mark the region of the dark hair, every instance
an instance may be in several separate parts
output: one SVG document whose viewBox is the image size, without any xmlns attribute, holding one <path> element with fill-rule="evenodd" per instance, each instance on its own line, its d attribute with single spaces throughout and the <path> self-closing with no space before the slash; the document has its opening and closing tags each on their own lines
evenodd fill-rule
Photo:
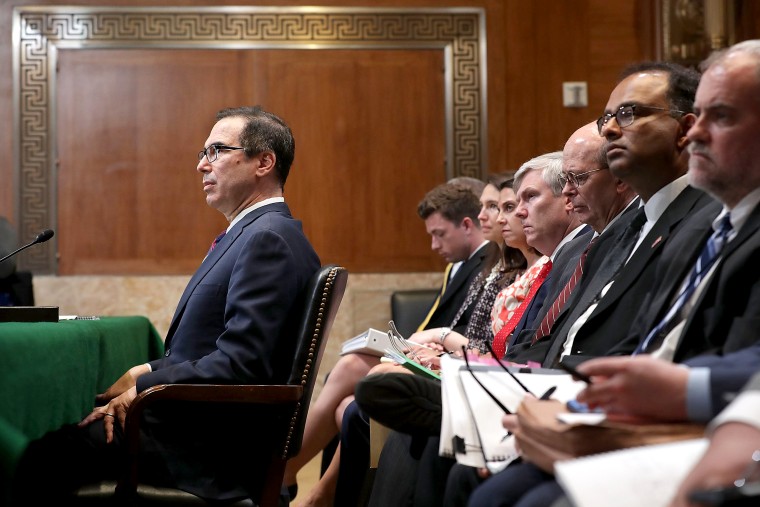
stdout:
<svg viewBox="0 0 760 507">
<path fill-rule="evenodd" d="M 440 213 L 443 218 L 459 226 L 464 218 L 469 217 L 478 228 L 479 226 L 478 216 L 480 211 L 479 195 L 475 195 L 471 189 L 459 184 L 444 183 L 430 190 L 418 205 L 418 215 L 424 220 L 436 212 Z"/>
<path fill-rule="evenodd" d="M 245 150 L 246 156 L 250 158 L 265 151 L 272 151 L 276 157 L 275 170 L 282 188 L 284 188 L 294 157 L 295 143 L 291 130 L 284 121 L 275 115 L 264 110 L 259 106 L 245 106 L 234 108 L 227 108 L 218 112 L 216 116 L 217 121 L 227 118 L 240 117 L 245 119 L 246 123 L 240 135 L 240 144 Z"/>
<path fill-rule="evenodd" d="M 700 80 L 701 74 L 696 70 L 671 62 L 648 61 L 630 65 L 623 70 L 620 76 L 619 82 L 628 77 L 638 72 L 657 71 L 668 74 L 668 88 L 666 96 L 670 108 L 688 113 L 693 112 L 693 107 L 696 91 Z"/>
<path fill-rule="evenodd" d="M 513 180 L 514 171 L 495 173 L 489 174 L 486 180 L 486 184 L 492 185 L 499 190 L 500 190 L 505 182 L 510 182 L 510 187 Z"/>
</svg>

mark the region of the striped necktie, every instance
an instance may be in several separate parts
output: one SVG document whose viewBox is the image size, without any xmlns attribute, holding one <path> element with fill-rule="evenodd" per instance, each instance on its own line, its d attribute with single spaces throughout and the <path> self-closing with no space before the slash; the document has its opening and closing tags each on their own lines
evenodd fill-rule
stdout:
<svg viewBox="0 0 760 507">
<path fill-rule="evenodd" d="M 437 297 L 424 320 L 422 322 L 417 329 L 418 332 L 426 329 L 427 326 L 433 315 L 437 309 L 441 299 L 447 288 L 449 279 L 449 276 L 453 266 L 450 262 L 446 267 L 444 271 L 444 278 L 443 282 L 442 287 Z"/>
<path fill-rule="evenodd" d="M 582 276 L 586 259 L 591 248 L 599 236 L 591 240 L 581 255 L 575 269 L 570 278 L 555 301 L 553 302 L 551 307 L 541 322 L 531 343 L 534 344 L 542 338 L 550 334 L 553 325 L 571 295 L 573 290 Z"/>
<path fill-rule="evenodd" d="M 669 333 L 685 318 L 682 311 L 719 256 L 732 229 L 729 212 L 720 221 L 717 228 L 707 241 L 695 265 L 691 271 L 686 285 L 666 315 L 650 332 L 645 339 L 637 348 L 634 354 L 651 353 L 659 348 Z"/>
</svg>

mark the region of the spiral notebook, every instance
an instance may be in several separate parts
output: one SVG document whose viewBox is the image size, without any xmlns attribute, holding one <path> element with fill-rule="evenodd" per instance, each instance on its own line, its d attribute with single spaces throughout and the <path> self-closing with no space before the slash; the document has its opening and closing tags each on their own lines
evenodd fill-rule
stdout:
<svg viewBox="0 0 760 507">
<path fill-rule="evenodd" d="M 442 422 L 439 449 L 439 455 L 455 458 L 459 464 L 476 467 L 486 467 L 493 472 L 504 467 L 519 456 L 512 436 L 507 437 L 501 422 L 504 412 L 467 370 L 463 360 L 445 356 L 441 358 L 442 372 Z M 510 410 L 514 413 L 525 395 L 524 391 L 513 378 L 499 367 L 473 364 L 472 369 L 478 380 Z M 552 387 L 556 388 L 552 398 L 564 401 L 573 398 L 585 385 L 572 379 L 569 374 L 535 373 L 515 373 L 521 382 L 538 397 Z"/>
</svg>

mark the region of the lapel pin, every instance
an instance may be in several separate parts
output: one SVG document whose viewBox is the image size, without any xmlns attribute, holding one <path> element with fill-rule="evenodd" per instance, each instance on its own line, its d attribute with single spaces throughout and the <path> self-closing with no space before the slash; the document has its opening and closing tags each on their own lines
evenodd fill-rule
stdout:
<svg viewBox="0 0 760 507">
<path fill-rule="evenodd" d="M 653 248 L 658 245 L 661 241 L 662 240 L 662 236 L 658 236 L 660 237 L 656 238 L 654 242 L 652 243 L 651 248 Z"/>
</svg>

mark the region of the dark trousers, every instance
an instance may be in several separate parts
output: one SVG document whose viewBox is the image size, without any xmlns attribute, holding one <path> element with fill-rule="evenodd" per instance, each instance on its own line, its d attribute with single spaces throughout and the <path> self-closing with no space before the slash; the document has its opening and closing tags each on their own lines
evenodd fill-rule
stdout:
<svg viewBox="0 0 760 507">
<path fill-rule="evenodd" d="M 542 507 L 551 506 L 554 501 L 562 497 L 563 491 L 552 475 L 548 474 L 532 464 L 523 462 L 511 465 L 501 472 L 488 478 L 472 492 L 467 507 Z"/>
<path fill-rule="evenodd" d="M 12 506 L 41 505 L 46 502 L 61 501 L 70 495 L 79 487 L 105 480 L 117 480 L 123 471 L 124 460 L 123 432 L 117 423 L 114 429 L 114 441 L 110 444 L 105 443 L 105 435 L 102 419 L 82 428 L 74 424 L 67 425 L 38 439 L 31 441 L 17 464 L 12 489 Z M 141 459 L 140 476 L 148 482 L 158 485 L 174 485 L 161 458 L 148 452 Z"/>
<path fill-rule="evenodd" d="M 437 437 L 412 436 L 394 431 L 390 433 L 381 453 L 374 485 L 370 501 L 370 507 L 442 507 L 444 500 L 444 488 L 449 471 L 454 464 L 454 460 L 440 457 L 438 453 L 439 441 Z"/>
<path fill-rule="evenodd" d="M 347 407 L 343 418 L 340 436 L 340 464 L 334 507 L 358 507 L 361 503 L 362 494 L 365 490 L 365 484 L 369 479 L 370 445 L 370 437 L 369 418 L 360 409 L 356 403 L 352 402 Z"/>
</svg>

